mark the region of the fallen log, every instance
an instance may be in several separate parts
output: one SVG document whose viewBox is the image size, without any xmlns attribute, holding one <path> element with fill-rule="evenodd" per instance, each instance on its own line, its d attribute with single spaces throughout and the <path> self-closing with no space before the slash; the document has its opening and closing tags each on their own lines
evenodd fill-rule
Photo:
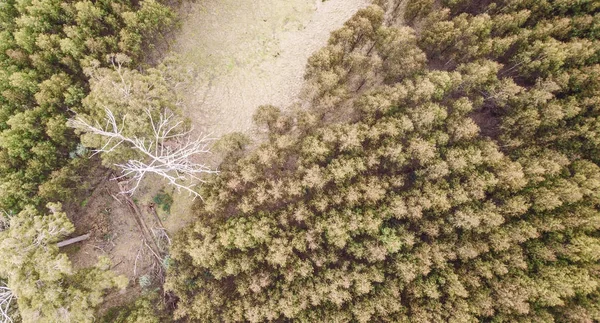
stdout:
<svg viewBox="0 0 600 323">
<path fill-rule="evenodd" d="M 66 240 L 56 243 L 59 248 L 62 247 L 75 243 L 86 240 L 90 238 L 90 233 L 83 235 Z"/>
</svg>

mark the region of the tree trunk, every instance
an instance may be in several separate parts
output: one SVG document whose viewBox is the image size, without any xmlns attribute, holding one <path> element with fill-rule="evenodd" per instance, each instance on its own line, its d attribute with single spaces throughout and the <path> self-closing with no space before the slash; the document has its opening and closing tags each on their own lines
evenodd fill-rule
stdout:
<svg viewBox="0 0 600 323">
<path fill-rule="evenodd" d="M 66 240 L 56 243 L 59 248 L 62 247 L 75 243 L 86 240 L 90 238 L 90 233 L 83 235 Z"/>
</svg>

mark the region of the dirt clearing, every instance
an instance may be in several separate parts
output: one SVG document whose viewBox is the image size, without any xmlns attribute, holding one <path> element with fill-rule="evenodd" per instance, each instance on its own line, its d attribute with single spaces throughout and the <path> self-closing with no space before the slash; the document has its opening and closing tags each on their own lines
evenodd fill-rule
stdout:
<svg viewBox="0 0 600 323">
<path fill-rule="evenodd" d="M 248 131 L 252 126 L 252 116 L 257 107 L 264 104 L 272 104 L 284 108 L 296 102 L 302 86 L 305 66 L 310 55 L 326 44 L 331 31 L 337 29 L 357 11 L 369 3 L 364 0 L 251 0 L 210 0 L 185 4 L 182 10 L 183 24 L 172 51 L 193 74 L 192 86 L 187 89 L 185 97 L 186 112 L 196 127 L 217 136 L 234 131 Z"/>
</svg>

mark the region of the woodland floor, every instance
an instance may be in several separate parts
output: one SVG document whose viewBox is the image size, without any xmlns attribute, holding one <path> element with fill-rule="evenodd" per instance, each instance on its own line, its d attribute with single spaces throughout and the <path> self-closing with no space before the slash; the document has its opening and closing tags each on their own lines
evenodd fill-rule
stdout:
<svg viewBox="0 0 600 323">
<path fill-rule="evenodd" d="M 159 258 L 163 258 L 168 248 L 168 243 L 163 233 L 163 225 L 168 219 L 169 213 L 164 211 L 150 199 L 146 200 L 140 200 L 122 195 L 118 182 L 113 179 L 115 174 L 110 171 L 101 173 L 96 171 L 89 177 L 97 180 L 92 190 L 81 196 L 81 203 L 77 205 L 69 205 L 65 208 L 76 228 L 74 236 L 86 234 L 91 234 L 90 239 L 63 248 L 68 255 L 76 269 L 95 266 L 99 256 L 108 256 L 112 263 L 112 269 L 116 274 L 126 276 L 130 283 L 125 291 L 116 291 L 106 297 L 101 311 L 136 299 L 142 290 L 139 283 L 139 277 L 146 276 L 150 278 L 152 285 L 144 289 L 148 291 L 162 285 L 163 271 L 162 264 Z M 154 197 L 157 192 L 151 193 L 143 189 L 139 192 L 145 196 Z M 131 201 L 136 207 L 135 211 L 130 205 Z"/>
<path fill-rule="evenodd" d="M 340 27 L 359 9 L 368 5 L 368 0 L 244 0 L 205 0 L 196 2 L 186 2 L 181 9 L 182 27 L 173 41 L 170 52 L 163 56 L 177 58 L 172 60 L 173 68 L 189 74 L 190 78 L 183 90 L 185 112 L 198 132 L 209 133 L 216 137 L 232 132 L 250 132 L 252 128 L 252 116 L 259 105 L 270 104 L 285 108 L 299 103 L 305 66 L 310 55 L 326 44 L 330 32 Z M 101 255 L 111 257 L 115 273 L 126 275 L 130 280 L 130 285 L 124 292 L 109 294 L 104 308 L 121 304 L 135 298 L 140 292 L 138 281 L 142 275 L 156 276 L 158 263 L 150 247 L 144 245 L 144 241 L 149 244 L 153 234 L 162 227 L 171 235 L 193 220 L 189 215 L 192 199 L 186 194 L 177 194 L 166 188 L 175 200 L 169 213 L 163 211 L 153 204 L 153 199 L 165 184 L 155 178 L 148 178 L 132 198 L 139 210 L 146 229 L 141 228 L 131 207 L 127 205 L 125 197 L 118 195 L 119 187 L 109 174 L 97 175 L 104 176 L 81 204 L 70 208 L 70 213 L 78 234 L 92 233 L 89 240 L 65 248 L 76 268 L 93 266 Z M 160 221 L 151 213 L 156 210 Z"/>
</svg>

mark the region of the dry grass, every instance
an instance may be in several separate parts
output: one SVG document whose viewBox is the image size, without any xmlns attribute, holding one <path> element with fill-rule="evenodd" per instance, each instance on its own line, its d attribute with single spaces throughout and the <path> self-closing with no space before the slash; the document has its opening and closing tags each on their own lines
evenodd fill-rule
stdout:
<svg viewBox="0 0 600 323">
<path fill-rule="evenodd" d="M 187 113 L 197 127 L 217 135 L 238 131 L 246 132 L 252 128 L 252 116 L 257 107 L 264 104 L 272 104 L 284 108 L 296 102 L 302 86 L 305 66 L 308 58 L 312 53 L 325 45 L 331 31 L 338 28 L 360 8 L 367 5 L 367 0 L 284 0 L 209 0 L 190 4 L 182 9 L 186 14 L 182 29 L 173 46 L 173 52 L 193 75 L 191 85 L 185 89 L 185 103 L 188 108 Z"/>
</svg>

